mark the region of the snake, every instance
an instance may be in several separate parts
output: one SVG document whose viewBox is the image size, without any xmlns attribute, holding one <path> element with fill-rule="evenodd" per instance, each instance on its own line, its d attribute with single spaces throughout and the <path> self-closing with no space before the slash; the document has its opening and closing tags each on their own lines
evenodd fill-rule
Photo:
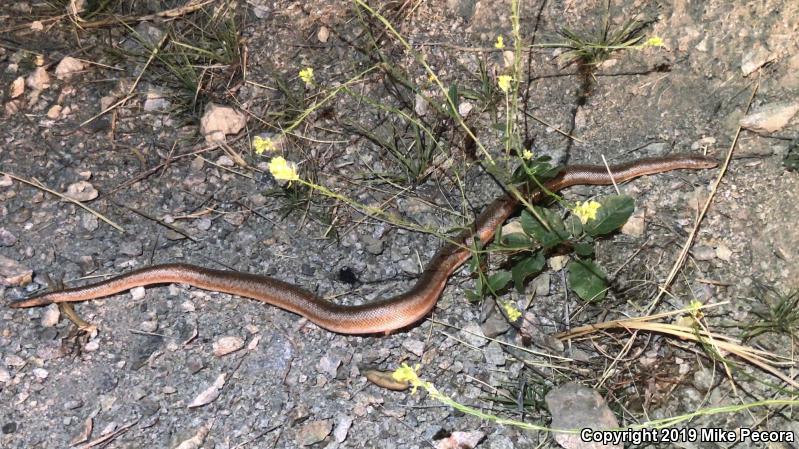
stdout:
<svg viewBox="0 0 799 449">
<path fill-rule="evenodd" d="M 431 312 L 445 288 L 450 277 L 471 255 L 473 242 L 477 239 L 482 243 L 490 242 L 499 226 L 521 206 L 518 196 L 507 191 L 483 209 L 472 224 L 444 243 L 431 259 L 410 289 L 397 295 L 362 304 L 341 304 L 330 301 L 298 286 L 272 277 L 232 270 L 220 270 L 182 263 L 163 264 L 148 266 L 92 284 L 39 294 L 9 303 L 12 308 L 26 308 L 58 303 L 79 302 L 114 295 L 135 287 L 174 283 L 185 284 L 201 289 L 251 298 L 297 314 L 325 329 L 339 334 L 386 334 L 412 326 Z M 531 205 L 540 202 L 551 194 L 574 185 L 607 185 L 628 181 L 641 176 L 681 169 L 707 169 L 717 166 L 717 160 L 705 156 L 679 154 L 661 157 L 643 158 L 616 165 L 567 165 L 556 176 L 542 183 L 544 189 L 532 189 L 522 192 Z"/>
</svg>

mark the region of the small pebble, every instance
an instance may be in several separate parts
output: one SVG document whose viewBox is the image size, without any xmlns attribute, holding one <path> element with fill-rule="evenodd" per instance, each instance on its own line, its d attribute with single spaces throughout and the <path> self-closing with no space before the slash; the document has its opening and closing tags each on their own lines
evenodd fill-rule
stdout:
<svg viewBox="0 0 799 449">
<path fill-rule="evenodd" d="M 86 212 L 86 213 L 81 214 L 81 226 L 86 230 L 90 232 L 95 231 L 99 226 L 99 222 L 98 218 L 94 215 L 90 213 Z"/>
<path fill-rule="evenodd" d="M 335 378 L 338 372 L 338 369 L 342 362 L 342 361 L 339 357 L 328 355 L 324 355 L 319 361 L 317 365 L 317 370 L 318 372 L 327 374 L 330 378 Z"/>
<path fill-rule="evenodd" d="M 501 366 L 505 365 L 506 361 L 506 357 L 504 352 L 501 346 L 497 342 L 493 341 L 487 345 L 484 354 L 487 363 L 492 364 L 496 366 Z"/>
<path fill-rule="evenodd" d="M 485 338 L 481 328 L 477 323 L 471 322 L 466 325 L 459 333 L 460 337 L 469 344 L 476 347 L 481 347 L 485 346 L 489 341 Z"/>
<path fill-rule="evenodd" d="M 153 320 L 147 320 L 149 321 L 145 321 L 140 324 L 139 329 L 144 332 L 152 333 L 156 331 L 157 330 L 159 326 L 157 321 Z"/>
<path fill-rule="evenodd" d="M 205 231 L 209 230 L 211 227 L 212 223 L 211 219 L 210 219 L 206 217 L 202 217 L 194 221 L 195 226 L 198 230 Z"/>
<path fill-rule="evenodd" d="M 194 312 L 196 309 L 196 305 L 195 307 L 194 303 L 189 300 L 185 300 L 187 301 L 183 301 L 180 305 L 180 310 L 184 312 Z"/>
<path fill-rule="evenodd" d="M 340 443 L 344 441 L 347 437 L 348 432 L 354 421 L 351 416 L 346 415 L 338 418 L 334 432 L 333 430 L 334 437 L 336 442 Z"/>
<path fill-rule="evenodd" d="M 26 363 L 24 359 L 15 354 L 11 354 L 6 357 L 5 362 L 7 366 L 16 367 L 20 367 L 24 365 Z"/>
<path fill-rule="evenodd" d="M 220 338 L 213 343 L 213 354 L 218 357 L 221 357 L 230 353 L 240 350 L 244 345 L 244 340 L 237 336 L 226 336 Z"/>
<path fill-rule="evenodd" d="M 425 345 L 423 341 L 414 339 L 409 339 L 402 342 L 402 347 L 404 348 L 418 357 L 421 357 L 424 353 Z"/>
<path fill-rule="evenodd" d="M 64 195 L 69 198 L 78 201 L 90 201 L 98 197 L 99 193 L 92 184 L 86 181 L 79 181 L 69 185 Z"/>
<path fill-rule="evenodd" d="M 54 327 L 58 322 L 60 318 L 60 310 L 56 304 L 50 304 L 45 308 L 40 321 L 42 327 Z"/>
<path fill-rule="evenodd" d="M 141 286 L 137 287 L 135 287 L 130 290 L 131 298 L 134 300 L 140 300 L 144 298 L 145 294 L 145 288 Z"/>
<path fill-rule="evenodd" d="M 79 399 L 77 400 L 69 400 L 64 403 L 64 409 L 67 410 L 73 410 L 81 407 L 85 404 L 80 400 Z"/>
<path fill-rule="evenodd" d="M 715 258 L 716 254 L 715 250 L 711 247 L 704 245 L 696 245 L 691 251 L 691 253 L 696 260 L 702 261 L 706 261 L 711 260 Z"/>
<path fill-rule="evenodd" d="M 779 131 L 788 124 L 796 113 L 799 112 L 799 102 L 783 101 L 764 105 L 758 108 L 754 111 L 740 120 L 740 126 L 751 131 L 769 133 Z"/>
<path fill-rule="evenodd" d="M 723 244 L 721 244 L 716 247 L 716 257 L 720 259 L 728 262 L 731 260 L 732 256 L 732 252 L 729 247 Z"/>
<path fill-rule="evenodd" d="M 318 31 L 317 34 L 317 38 L 321 43 L 325 43 L 327 42 L 329 38 L 330 32 L 328 28 L 324 26 L 321 26 Z"/>
<path fill-rule="evenodd" d="M 559 256 L 551 257 L 548 262 L 550 266 L 553 271 L 559 271 L 563 269 L 566 265 L 569 259 L 569 256 L 565 255 L 563 256 Z"/>
<path fill-rule="evenodd" d="M 300 446 L 309 446 L 325 439 L 329 435 L 332 430 L 332 422 L 329 420 L 321 420 L 317 421 L 312 421 L 305 424 L 297 431 L 296 440 Z"/>
<path fill-rule="evenodd" d="M 549 295 L 551 279 L 550 274 L 546 273 L 542 273 L 535 278 L 532 283 L 536 296 L 545 296 Z"/>
<path fill-rule="evenodd" d="M 217 159 L 216 163 L 221 166 L 226 167 L 232 167 L 234 166 L 234 162 L 230 157 L 226 155 L 222 155 Z"/>
<path fill-rule="evenodd" d="M 124 241 L 119 246 L 119 252 L 125 255 L 133 257 L 141 255 L 143 251 L 142 243 L 139 241 Z"/>
<path fill-rule="evenodd" d="M 5 228 L 0 228 L 0 246 L 10 247 L 14 245 L 17 241 L 17 237 Z"/>
<path fill-rule="evenodd" d="M 49 376 L 49 372 L 47 370 L 40 368 L 35 368 L 32 370 L 32 374 L 37 378 L 41 380 L 45 379 Z"/>
<path fill-rule="evenodd" d="M 311 265 L 306 263 L 302 263 L 301 266 L 301 273 L 305 276 L 313 276 L 315 272 L 315 269 Z"/>
</svg>

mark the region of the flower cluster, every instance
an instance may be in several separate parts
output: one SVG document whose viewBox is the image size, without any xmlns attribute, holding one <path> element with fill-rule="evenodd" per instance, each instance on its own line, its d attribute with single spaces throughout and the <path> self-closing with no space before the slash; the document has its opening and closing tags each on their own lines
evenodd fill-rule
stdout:
<svg viewBox="0 0 799 449">
<path fill-rule="evenodd" d="M 442 394 L 441 394 L 431 382 L 421 380 L 418 376 L 417 372 L 421 366 L 417 364 L 414 368 L 404 363 L 403 364 L 392 373 L 392 378 L 398 382 L 404 382 L 409 384 L 413 387 L 411 393 L 414 394 L 419 386 L 420 387 L 427 391 L 431 397 L 437 400 L 448 403 L 453 401 Z"/>
<path fill-rule="evenodd" d="M 273 152 L 277 150 L 277 146 L 271 138 L 266 138 L 259 136 L 254 137 L 252 143 L 255 152 L 259 155 L 263 154 L 265 152 L 269 153 Z"/>
<path fill-rule="evenodd" d="M 522 312 L 518 310 L 515 305 L 508 301 L 502 303 L 503 310 L 504 310 L 507 317 L 511 322 L 515 322 L 522 316 Z"/>
<path fill-rule="evenodd" d="M 655 36 L 654 36 L 645 41 L 643 45 L 645 47 L 660 47 L 664 46 L 664 42 L 662 38 Z"/>
<path fill-rule="evenodd" d="M 498 78 L 498 85 L 499 87 L 503 92 L 507 94 L 511 87 L 511 83 L 513 79 L 513 77 L 508 75 L 500 75 Z"/>
<path fill-rule="evenodd" d="M 313 68 L 308 67 L 299 71 L 299 78 L 305 83 L 307 87 L 311 87 L 314 83 L 314 73 Z"/>
<path fill-rule="evenodd" d="M 298 173 L 296 164 L 293 163 L 286 160 L 281 156 L 273 157 L 268 166 L 269 170 L 273 177 L 278 180 L 295 181 L 300 180 Z"/>
<path fill-rule="evenodd" d="M 601 204 L 599 202 L 591 200 L 586 202 L 578 202 L 575 206 L 572 211 L 580 220 L 585 225 L 588 221 L 596 219 L 597 211 L 601 208 Z"/>
</svg>

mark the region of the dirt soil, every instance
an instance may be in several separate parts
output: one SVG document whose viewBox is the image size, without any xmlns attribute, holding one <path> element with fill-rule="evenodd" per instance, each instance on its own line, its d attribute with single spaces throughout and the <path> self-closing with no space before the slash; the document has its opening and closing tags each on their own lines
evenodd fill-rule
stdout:
<svg viewBox="0 0 799 449">
<path fill-rule="evenodd" d="M 427 394 L 387 391 L 367 381 L 362 371 L 420 364 L 420 374 L 452 399 L 496 415 L 548 426 L 552 418 L 543 398 L 548 391 L 572 381 L 597 389 L 622 426 L 684 414 L 699 409 L 791 398 L 795 388 L 732 356 L 729 371 L 698 344 L 658 334 L 638 334 L 626 356 L 614 362 L 631 335 L 623 332 L 593 333 L 594 340 L 558 341 L 553 335 L 577 326 L 644 314 L 685 244 L 719 170 L 681 171 L 642 178 L 619 187 L 635 199 L 640 228 L 599 241 L 596 259 L 612 277 L 607 299 L 589 305 L 568 291 L 558 258 L 521 293 L 507 292 L 501 297 L 523 310 L 535 337 L 527 340 L 498 313 L 493 300 L 471 304 L 463 293 L 475 284 L 468 267 L 455 272 L 429 320 L 388 336 L 348 336 L 331 333 L 289 312 L 246 299 L 180 285 L 158 286 L 75 305 L 78 315 L 98 328 L 96 333 L 82 333 L 55 308 L 11 309 L 4 305 L 48 287 L 46 276 L 73 286 L 155 263 L 178 262 L 270 275 L 345 304 L 363 303 L 405 291 L 441 243 L 437 236 L 413 232 L 364 215 L 340 202 L 275 181 L 266 169 L 270 154 L 256 155 L 250 142 L 257 135 L 275 136 L 297 113 L 369 67 L 394 67 L 423 94 L 443 103 L 443 97 L 415 58 L 367 11 L 347 2 L 215 1 L 205 6 L 206 16 L 226 9 L 238 22 L 239 65 L 199 67 L 202 90 L 182 92 L 158 58 L 125 56 L 120 50 L 141 48 L 131 31 L 156 35 L 204 19 L 193 12 L 167 18 L 87 26 L 41 2 L 7 1 L 0 15 L 0 89 L 4 109 L 0 127 L 0 170 L 41 187 L 0 176 L 0 307 L 0 447 L 132 447 L 279 448 L 443 448 L 452 432 L 482 432 L 478 448 L 559 447 L 550 432 L 525 430 L 479 419 L 441 404 Z M 692 152 L 726 157 L 745 113 L 799 100 L 799 3 L 793 0 L 674 2 L 612 1 L 609 20 L 615 27 L 633 16 L 653 21 L 644 32 L 663 39 L 664 46 L 614 52 L 587 77 L 557 57 L 563 49 L 541 48 L 523 52 L 517 124 L 526 148 L 568 163 L 619 163 L 640 157 Z M 407 221 L 446 232 L 469 221 L 502 190 L 477 162 L 482 158 L 455 123 L 435 118 L 435 109 L 379 68 L 350 85 L 353 95 L 341 95 L 313 112 L 279 148 L 285 158 L 298 163 L 303 176 L 363 204 L 386 209 Z M 799 290 L 799 175 L 781 162 L 799 133 L 799 115 L 773 131 L 741 131 L 730 162 L 684 265 L 655 312 L 679 310 L 694 301 L 722 304 L 707 311 L 703 322 L 716 334 L 739 338 L 769 298 Z M 451 0 L 379 3 L 380 9 L 447 86 L 481 91 L 480 65 L 484 63 L 494 102 L 462 98 L 471 108 L 465 120 L 495 157 L 501 158 L 503 143 L 495 125 L 504 123 L 505 102 L 494 86 L 498 75 L 508 73 L 507 55 L 493 47 L 499 34 L 512 47 L 510 1 Z M 450 142 L 413 181 L 396 158 L 364 136 L 393 120 L 371 103 L 390 105 L 446 127 L 440 136 Z M 521 1 L 521 34 L 526 44 L 560 42 L 559 29 L 589 31 L 602 26 L 605 1 Z M 799 431 L 795 408 L 774 406 L 695 417 L 687 426 Z M 243 111 L 247 127 L 227 137 L 227 149 L 203 140 L 199 120 L 209 101 Z M 746 344 L 786 357 L 780 372 L 796 375 L 796 341 L 784 333 L 764 333 Z M 119 16 L 140 17 L 183 5 L 176 1 L 110 5 Z M 122 229 L 43 189 L 61 192 L 80 182 L 86 205 Z M 54 68 L 67 55 L 90 63 L 67 79 L 57 79 Z M 570 202 L 615 192 L 613 187 L 577 187 L 564 194 Z M 49 83 L 34 80 L 15 98 L 15 80 L 37 74 L 37 66 L 50 75 Z M 313 66 L 315 85 L 305 86 L 296 73 Z M 676 447 L 720 447 L 710 443 L 687 442 Z M 220 356 L 226 344 L 241 349 Z M 191 405 L 204 392 L 208 404 Z M 149 103 L 163 95 L 166 105 Z"/>
</svg>

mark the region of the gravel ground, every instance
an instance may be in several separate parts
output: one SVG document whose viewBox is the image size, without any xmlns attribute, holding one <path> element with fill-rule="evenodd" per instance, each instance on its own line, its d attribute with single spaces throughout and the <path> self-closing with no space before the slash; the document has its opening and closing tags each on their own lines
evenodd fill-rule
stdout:
<svg viewBox="0 0 799 449">
<path fill-rule="evenodd" d="M 490 306 L 469 303 L 463 294 L 474 282 L 466 268 L 455 273 L 429 321 L 390 336 L 353 337 L 330 333 L 290 313 L 241 298 L 178 285 L 154 287 L 76 305 L 77 314 L 98 328 L 96 335 L 79 332 L 53 308 L 0 311 L 0 447 L 125 447 L 404 448 L 441 447 L 452 432 L 482 432 L 479 448 L 558 447 L 551 434 L 498 425 L 441 405 L 426 393 L 390 392 L 368 382 L 362 372 L 367 366 L 391 371 L 402 363 L 422 365 L 421 375 L 454 400 L 505 416 L 549 426 L 552 419 L 542 397 L 549 390 L 572 381 L 596 388 L 622 425 L 673 416 L 704 408 L 787 396 L 759 381 L 779 382 L 746 364 L 729 375 L 696 345 L 659 335 L 642 336 L 601 386 L 596 383 L 627 339 L 620 332 L 566 345 L 552 336 L 571 327 L 641 314 L 675 261 L 718 171 L 678 172 L 638 179 L 621 188 L 634 199 L 644 226 L 638 234 L 620 233 L 598 243 L 598 262 L 615 276 L 608 299 L 587 305 L 564 289 L 564 271 L 554 262 L 521 293 L 506 294 L 537 326 L 532 348 L 575 360 L 554 370 L 542 364 L 553 360 L 472 335 L 493 334 L 500 343 L 528 344 Z M 247 128 L 227 137 L 230 151 L 205 143 L 198 126 L 203 107 L 183 107 L 174 88 L 145 59 L 121 58 L 109 49 L 137 48 L 125 26 L 76 28 L 61 12 L 13 0 L 0 27 L 0 83 L 5 113 L 0 125 L 0 170 L 59 192 L 80 188 L 87 205 L 125 230 L 121 232 L 87 211 L 31 185 L 0 176 L 0 252 L 3 304 L 47 286 L 45 274 L 69 285 L 155 263 L 182 262 L 270 275 L 345 303 L 363 303 L 406 290 L 440 243 L 436 237 L 396 228 L 317 195 L 289 209 L 292 199 L 264 169 L 268 157 L 255 154 L 247 143 L 292 106 L 276 80 L 283 79 L 297 93 L 314 94 L 295 77 L 300 69 L 313 66 L 318 90 L 341 84 L 377 61 L 353 48 L 378 38 L 387 58 L 432 96 L 437 94 L 422 68 L 371 19 L 360 19 L 354 4 L 326 1 L 313 3 L 253 0 L 236 4 L 248 82 L 223 70 L 207 68 L 211 99 L 246 112 Z M 524 54 L 523 108 L 532 115 L 519 117 L 520 130 L 537 152 L 575 163 L 623 162 L 638 157 L 690 151 L 726 156 L 749 104 L 769 122 L 779 121 L 773 108 L 799 102 L 799 4 L 791 0 L 678 2 L 615 1 L 610 10 L 614 23 L 636 16 L 655 20 L 646 33 L 663 38 L 665 47 L 617 52 L 599 66 L 588 87 L 573 65 L 564 67 L 553 48 Z M 799 290 L 799 176 L 781 163 L 799 132 L 798 117 L 772 131 L 744 131 L 685 265 L 658 312 L 686 307 L 691 300 L 724 304 L 708 312 L 707 323 L 712 331 L 736 337 L 762 304 L 762 284 L 782 293 Z M 384 207 L 407 220 L 444 231 L 463 224 L 501 191 L 477 165 L 456 129 L 445 136 L 456 142 L 419 184 L 382 182 L 374 173 L 402 173 L 395 159 L 341 124 L 378 128 L 384 116 L 350 97 L 334 101 L 309 116 L 283 151 L 317 182 L 365 204 Z M 493 79 L 504 69 L 503 53 L 491 50 L 498 34 L 511 41 L 510 2 L 450 1 L 383 3 L 384 12 L 446 82 L 478 89 L 476 73 L 482 60 Z M 558 42 L 557 29 L 589 30 L 601 24 L 604 2 L 521 2 L 521 32 L 527 42 Z M 696 418 L 689 426 L 799 431 L 794 410 L 774 407 Z M 502 148 L 493 122 L 505 116 L 475 103 L 467 118 L 488 148 Z M 360 95 L 400 107 L 382 71 L 353 85 Z M 769 332 L 749 342 L 787 358 L 789 376 L 797 343 L 790 337 Z M 528 381 L 533 402 L 523 415 L 487 398 L 511 394 Z M 66 55 L 92 62 L 68 79 L 56 79 L 55 67 Z M 141 16 L 183 4 L 146 2 L 117 13 Z M 576 187 L 564 194 L 570 201 L 613 192 L 614 188 Z M 181 26 L 179 20 L 130 24 L 141 34 Z M 79 125 L 130 93 L 127 101 L 83 127 Z M 10 274 L 34 272 L 32 283 L 20 287 Z M 15 79 L 30 81 L 22 94 L 15 98 Z M 50 75 L 49 83 L 34 79 L 37 65 Z M 167 105 L 152 105 L 157 93 L 165 94 Z M 720 447 L 695 441 L 678 447 Z M 233 152 L 242 156 L 247 167 L 234 165 Z"/>
</svg>

